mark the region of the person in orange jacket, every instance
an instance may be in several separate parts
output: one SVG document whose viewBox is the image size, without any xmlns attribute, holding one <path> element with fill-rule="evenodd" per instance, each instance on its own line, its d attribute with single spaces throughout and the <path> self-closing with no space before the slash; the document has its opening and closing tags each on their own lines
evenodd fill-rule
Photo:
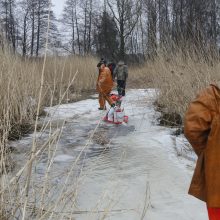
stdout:
<svg viewBox="0 0 220 220">
<path fill-rule="evenodd" d="M 185 135 L 188 140 L 189 141 L 198 157 L 194 173 L 189 190 L 189 194 L 205 202 L 206 202 L 208 210 L 209 220 L 220 220 L 220 83 L 211 84 L 211 85 L 203 90 L 197 95 L 196 99 L 191 102 L 185 115 L 184 130 Z"/>
<path fill-rule="evenodd" d="M 96 87 L 99 94 L 99 103 L 100 105 L 99 110 L 104 110 L 105 108 L 106 100 L 112 108 L 115 104 L 114 103 L 110 96 L 111 91 L 113 86 L 113 80 L 111 74 L 111 72 L 108 67 L 107 68 L 105 62 L 101 61 L 100 61 L 97 66 L 99 69 L 99 75 L 97 80 L 97 84 Z"/>
</svg>

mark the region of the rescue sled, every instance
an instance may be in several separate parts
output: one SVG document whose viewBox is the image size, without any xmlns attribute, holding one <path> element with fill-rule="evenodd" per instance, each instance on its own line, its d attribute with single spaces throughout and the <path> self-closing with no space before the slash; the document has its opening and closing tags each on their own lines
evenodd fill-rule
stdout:
<svg viewBox="0 0 220 220">
<path fill-rule="evenodd" d="M 108 120 L 108 118 L 106 115 L 103 119 L 103 121 L 114 124 L 117 124 L 128 123 L 128 116 L 124 116 L 123 118 L 124 119 L 120 121 L 116 120 L 110 121 L 112 120 Z"/>
<path fill-rule="evenodd" d="M 111 98 L 114 102 L 115 103 L 115 107 L 110 108 L 110 109 L 106 115 L 102 120 L 113 124 L 117 124 L 128 123 L 128 116 L 125 115 L 124 110 L 125 109 L 121 108 L 121 104 L 122 100 L 120 99 L 123 97 L 113 94 L 111 94 Z"/>
</svg>

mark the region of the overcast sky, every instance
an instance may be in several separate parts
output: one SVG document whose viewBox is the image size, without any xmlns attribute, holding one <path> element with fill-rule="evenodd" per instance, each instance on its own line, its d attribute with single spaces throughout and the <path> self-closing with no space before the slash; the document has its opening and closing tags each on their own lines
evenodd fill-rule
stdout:
<svg viewBox="0 0 220 220">
<path fill-rule="evenodd" d="M 61 15 L 65 1 L 66 0 L 52 0 L 52 4 L 54 5 L 53 9 L 55 13 L 55 14 L 57 17 Z"/>
</svg>

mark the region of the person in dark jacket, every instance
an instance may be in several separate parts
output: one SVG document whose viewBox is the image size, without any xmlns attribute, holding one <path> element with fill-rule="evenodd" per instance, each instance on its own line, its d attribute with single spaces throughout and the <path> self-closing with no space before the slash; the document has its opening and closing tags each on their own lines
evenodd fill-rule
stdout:
<svg viewBox="0 0 220 220">
<path fill-rule="evenodd" d="M 117 85 L 118 95 L 123 96 L 125 96 L 126 81 L 128 77 L 128 68 L 126 64 L 122 61 L 119 61 L 114 71 L 113 78 L 113 79 L 117 78 Z"/>
<path fill-rule="evenodd" d="M 113 62 L 109 62 L 107 65 L 107 66 L 110 70 L 112 75 L 112 79 L 113 78 L 115 67 L 116 69 L 116 64 Z"/>
</svg>

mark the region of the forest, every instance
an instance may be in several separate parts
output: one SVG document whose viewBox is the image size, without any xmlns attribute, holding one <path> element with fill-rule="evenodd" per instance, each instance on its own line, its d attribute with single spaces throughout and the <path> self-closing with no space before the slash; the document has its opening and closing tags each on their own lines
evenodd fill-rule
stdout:
<svg viewBox="0 0 220 220">
<path fill-rule="evenodd" d="M 52 54 L 82 55 L 80 56 L 93 55 L 104 56 L 109 59 L 123 59 L 130 56 L 132 60 L 139 61 L 155 57 L 158 52 L 162 50 L 171 53 L 179 49 L 187 51 L 192 48 L 205 54 L 210 51 L 213 53 L 218 52 L 219 34 L 219 18 L 220 2 L 213 0 L 137 0 L 105 0 L 104 2 L 96 0 L 66 0 L 62 15 L 58 19 L 54 13 L 49 0 L 0 0 L 1 44 L 3 48 L 5 40 L 9 44 L 12 51 L 16 52 L 24 57 L 37 57 L 41 55 L 44 49 L 47 29 L 48 14 L 50 18 L 49 37 L 49 48 Z"/>
</svg>

